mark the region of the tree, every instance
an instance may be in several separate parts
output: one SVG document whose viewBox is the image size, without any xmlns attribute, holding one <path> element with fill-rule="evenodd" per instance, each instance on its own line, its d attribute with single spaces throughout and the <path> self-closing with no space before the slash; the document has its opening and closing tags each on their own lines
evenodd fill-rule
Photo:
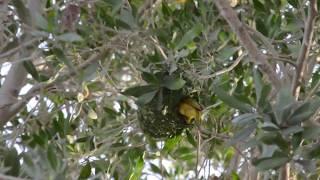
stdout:
<svg viewBox="0 0 320 180">
<path fill-rule="evenodd" d="M 1 145 L 0 152 L 1 179 L 121 179 L 146 179 L 150 178 L 169 179 L 281 179 L 299 178 L 317 179 L 320 173 L 318 161 L 320 148 L 318 137 L 320 133 L 318 116 L 320 103 L 319 95 L 319 40 L 320 34 L 318 10 L 320 1 L 312 0 L 239 0 L 233 1 L 181 0 L 112 0 L 78 1 L 3 0 L 0 4 L 0 20 L 2 25 L 0 29 L 0 60 L 1 66 L 0 109 Z M 178 111 L 178 104 L 184 97 L 191 97 L 203 107 L 201 122 L 185 123 L 184 118 Z"/>
</svg>

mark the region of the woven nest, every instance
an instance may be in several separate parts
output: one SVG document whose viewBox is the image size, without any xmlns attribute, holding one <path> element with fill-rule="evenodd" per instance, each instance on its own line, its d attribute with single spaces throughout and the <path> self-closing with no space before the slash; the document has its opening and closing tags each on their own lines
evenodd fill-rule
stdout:
<svg viewBox="0 0 320 180">
<path fill-rule="evenodd" d="M 163 89 L 163 91 L 160 91 L 152 101 L 146 105 L 139 108 L 138 114 L 138 118 L 140 126 L 143 132 L 155 138 L 166 138 L 175 136 L 181 134 L 184 129 L 191 126 L 187 124 L 182 116 L 178 112 L 177 106 L 180 101 L 184 96 L 181 91 L 174 91 L 166 89 Z"/>
</svg>

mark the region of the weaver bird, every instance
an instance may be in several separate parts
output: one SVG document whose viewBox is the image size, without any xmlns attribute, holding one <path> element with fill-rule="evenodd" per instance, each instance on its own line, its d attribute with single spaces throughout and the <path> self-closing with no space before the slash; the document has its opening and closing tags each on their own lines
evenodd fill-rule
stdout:
<svg viewBox="0 0 320 180">
<path fill-rule="evenodd" d="M 179 114 L 181 114 L 184 118 L 187 124 L 192 124 L 194 121 L 199 122 L 201 121 L 201 113 L 202 109 L 200 105 L 193 99 L 189 97 L 185 98 L 184 98 L 179 102 L 178 106 L 178 110 Z"/>
</svg>

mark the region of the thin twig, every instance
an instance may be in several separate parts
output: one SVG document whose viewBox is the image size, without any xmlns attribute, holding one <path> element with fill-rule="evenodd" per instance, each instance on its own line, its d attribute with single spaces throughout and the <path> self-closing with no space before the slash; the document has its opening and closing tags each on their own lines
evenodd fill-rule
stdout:
<svg viewBox="0 0 320 180">
<path fill-rule="evenodd" d="M 8 107 L 6 106 L 8 112 L 13 115 L 19 112 L 26 103 L 32 98 L 42 89 L 46 89 L 55 85 L 56 84 L 67 80 L 75 75 L 77 71 L 80 71 L 87 68 L 91 64 L 99 60 L 105 56 L 109 50 L 109 48 L 105 49 L 102 48 L 102 52 L 94 54 L 90 57 L 83 63 L 81 64 L 73 70 L 68 69 L 68 71 L 65 71 L 58 75 L 53 79 L 46 82 L 39 83 L 33 86 L 22 98 L 22 99 L 17 102 L 13 104 L 9 104 Z M 1 122 L 1 124 L 5 124 L 10 119 L 6 119 L 6 122 Z M 2 107 L 0 108 L 4 108 L 6 107 Z"/>
<path fill-rule="evenodd" d="M 306 98 L 306 100 L 309 100 L 316 92 L 319 88 L 320 86 L 320 79 L 315 86 L 311 89 Z"/>
<path fill-rule="evenodd" d="M 6 175 L 2 174 L 0 174 L 0 179 L 3 180 L 27 180 L 24 178 L 20 178 Z"/>
<path fill-rule="evenodd" d="M 209 79 L 220 75 L 231 71 L 238 65 L 243 58 L 243 57 L 247 55 L 247 53 L 242 53 L 234 62 L 233 64 L 225 69 L 221 70 L 209 75 L 201 75 L 200 74 L 199 79 Z"/>
<path fill-rule="evenodd" d="M 280 56 L 275 56 L 272 54 L 270 54 L 270 59 L 271 59 L 287 63 L 293 66 L 294 67 L 296 67 L 296 63 L 293 61 L 287 58 L 279 57 Z M 269 55 L 268 53 L 267 55 Z"/>
<path fill-rule="evenodd" d="M 11 56 L 15 53 L 17 52 L 24 47 L 28 46 L 32 44 L 37 41 L 38 41 L 38 38 L 34 38 L 36 39 L 32 39 L 21 44 L 16 47 L 5 52 L 0 54 L 0 59 L 3 59 L 9 56 Z M 1 63 L 3 60 L 0 61 Z"/>
<path fill-rule="evenodd" d="M 201 132 L 199 128 L 197 128 L 197 136 L 198 140 L 197 149 L 197 153 L 196 164 L 195 169 L 196 175 L 196 179 L 198 179 L 199 172 L 198 171 L 199 160 L 200 156 L 201 144 Z"/>
<path fill-rule="evenodd" d="M 203 163 L 202 161 L 200 168 L 198 170 L 197 174 L 199 175 L 201 171 L 205 166 L 205 164 L 207 160 L 206 158 L 204 161 L 203 159 Z M 204 175 L 203 175 L 205 178 L 205 172 L 206 172 L 204 169 Z"/>
<path fill-rule="evenodd" d="M 249 26 L 250 25 L 245 24 L 246 29 L 252 34 L 259 38 L 261 41 L 272 54 L 273 55 L 278 56 L 278 52 L 274 49 L 273 45 L 270 43 L 269 38 L 265 37 L 263 34 Z"/>
<path fill-rule="evenodd" d="M 281 61 L 289 64 L 295 67 L 297 67 L 296 66 L 295 62 L 291 61 L 291 60 L 280 57 L 279 53 L 277 52 L 270 41 L 271 40 L 263 35 L 263 34 L 249 26 L 250 25 L 246 25 L 246 27 L 250 33 L 254 35 L 261 40 L 261 41 L 270 52 L 270 53 L 266 54 L 271 57 L 269 59 Z"/>
<path fill-rule="evenodd" d="M 155 45 L 160 52 L 164 59 L 167 60 L 168 58 L 168 57 L 165 53 L 163 49 L 160 45 L 159 43 L 155 38 L 151 37 L 150 38 L 155 44 Z"/>
<path fill-rule="evenodd" d="M 318 10 L 317 9 L 317 0 L 310 0 L 309 3 L 309 7 L 307 21 L 305 22 L 304 33 L 302 44 L 302 46 L 300 49 L 299 55 L 297 59 L 297 65 L 296 72 L 293 79 L 292 92 L 295 97 L 298 98 L 300 93 L 301 84 L 304 74 L 306 63 L 306 61 L 309 55 L 309 52 L 311 48 L 314 31 L 314 26 Z"/>
</svg>

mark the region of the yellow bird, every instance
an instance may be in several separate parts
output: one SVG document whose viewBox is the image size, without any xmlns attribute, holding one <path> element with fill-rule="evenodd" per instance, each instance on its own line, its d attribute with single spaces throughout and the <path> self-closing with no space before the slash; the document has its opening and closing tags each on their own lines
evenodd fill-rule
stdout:
<svg viewBox="0 0 320 180">
<path fill-rule="evenodd" d="M 200 122 L 201 120 L 201 113 L 202 109 L 200 105 L 193 99 L 189 97 L 185 98 L 183 98 L 179 103 L 178 108 L 179 114 L 183 115 L 187 124 L 191 124 L 195 121 Z"/>
</svg>

